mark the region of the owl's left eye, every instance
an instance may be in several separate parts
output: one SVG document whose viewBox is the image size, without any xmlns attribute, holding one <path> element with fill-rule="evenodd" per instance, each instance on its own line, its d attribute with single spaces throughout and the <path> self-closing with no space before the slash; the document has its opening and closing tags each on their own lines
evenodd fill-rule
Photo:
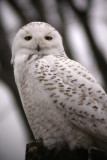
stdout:
<svg viewBox="0 0 107 160">
<path fill-rule="evenodd" d="M 50 36 L 45 36 L 45 39 L 47 40 L 51 40 L 54 39 Z"/>
<path fill-rule="evenodd" d="M 32 36 L 25 36 L 24 39 L 28 41 L 32 39 Z"/>
</svg>

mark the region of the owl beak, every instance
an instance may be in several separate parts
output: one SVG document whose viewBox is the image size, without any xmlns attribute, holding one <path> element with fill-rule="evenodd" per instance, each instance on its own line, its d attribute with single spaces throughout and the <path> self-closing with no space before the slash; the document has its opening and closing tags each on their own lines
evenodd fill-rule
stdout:
<svg viewBox="0 0 107 160">
<path fill-rule="evenodd" d="M 40 46 L 38 44 L 36 48 L 39 53 L 40 50 Z"/>
</svg>

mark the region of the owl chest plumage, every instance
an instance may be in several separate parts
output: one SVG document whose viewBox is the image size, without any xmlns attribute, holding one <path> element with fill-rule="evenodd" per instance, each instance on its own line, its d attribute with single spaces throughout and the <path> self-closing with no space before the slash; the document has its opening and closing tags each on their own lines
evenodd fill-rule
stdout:
<svg viewBox="0 0 107 160">
<path fill-rule="evenodd" d="M 89 135 L 81 130 L 80 128 L 76 127 L 75 122 L 79 125 L 84 128 L 89 124 L 90 116 L 87 111 L 86 104 L 90 106 L 90 103 L 97 105 L 97 102 L 93 100 L 93 96 L 88 97 L 87 95 L 90 90 L 85 89 L 87 88 L 82 89 L 85 84 L 84 80 L 80 75 L 79 84 L 78 83 L 78 78 L 73 71 L 73 70 L 68 67 L 69 63 L 69 59 L 64 58 L 60 58 L 61 62 L 52 56 L 48 56 L 48 57 L 26 62 L 25 66 L 23 69 L 23 75 L 18 86 L 25 112 L 29 122 L 35 138 L 43 138 L 46 146 L 55 146 L 56 143 L 61 144 L 65 141 L 71 148 L 82 145 L 87 148 L 87 147 L 92 145 L 92 140 Z M 95 110 L 92 110 L 92 107 L 90 107 L 90 111 L 92 114 L 96 114 Z M 73 61 L 71 66 L 72 67 L 76 65 Z M 92 131 L 97 133 L 96 127 Z M 66 62 L 65 66 L 62 65 L 65 60 Z M 82 120 L 87 118 L 87 122 Z M 92 125 L 90 122 L 90 129 L 95 122 Z M 93 83 L 95 81 L 92 79 Z M 84 70 L 83 72 L 82 74 L 84 74 Z M 92 77 L 87 77 L 90 78 Z"/>
<path fill-rule="evenodd" d="M 43 138 L 45 145 L 50 147 L 55 146 L 56 142 L 58 144 L 62 144 L 68 136 L 71 132 L 71 128 L 66 126 L 66 123 L 59 111 L 57 109 L 56 100 L 58 97 L 57 92 L 57 83 L 56 83 L 58 80 L 55 73 L 52 72 L 56 69 L 53 64 L 53 66 L 49 66 L 50 64 L 45 60 L 41 60 L 37 59 L 39 60 L 34 61 L 31 63 L 27 62 L 23 68 L 22 67 L 23 73 L 23 77 L 21 71 L 18 72 L 18 69 L 16 72 L 20 74 L 16 76 L 15 76 L 17 80 L 16 81 L 22 101 L 24 109 L 32 130 L 36 140 L 38 138 Z M 19 78 L 21 73 L 21 79 Z M 66 127 L 66 132 L 65 130 Z"/>
</svg>

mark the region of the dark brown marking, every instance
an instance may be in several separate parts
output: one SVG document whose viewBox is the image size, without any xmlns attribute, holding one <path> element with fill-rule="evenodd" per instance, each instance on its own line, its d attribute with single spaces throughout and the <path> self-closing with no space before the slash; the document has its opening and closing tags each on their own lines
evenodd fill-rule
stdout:
<svg viewBox="0 0 107 160">
<path fill-rule="evenodd" d="M 59 92 L 64 92 L 64 90 L 59 90 Z"/>
<path fill-rule="evenodd" d="M 65 70 L 65 68 L 61 68 L 63 69 L 59 69 L 61 70 Z"/>
<path fill-rule="evenodd" d="M 80 113 L 83 113 L 83 111 L 80 111 Z"/>
<path fill-rule="evenodd" d="M 76 94 L 77 92 L 72 91 L 74 92 L 71 93 Z"/>
<path fill-rule="evenodd" d="M 65 86 L 61 84 L 58 86 L 63 87 Z"/>
<path fill-rule="evenodd" d="M 105 121 L 105 119 L 103 118 L 100 120 Z"/>
<path fill-rule="evenodd" d="M 72 110 L 72 107 L 70 107 L 69 110 Z"/>
<path fill-rule="evenodd" d="M 101 90 L 100 90 L 98 91 L 97 92 L 97 93 L 101 93 Z"/>
<path fill-rule="evenodd" d="M 64 114 L 64 118 L 66 118 L 66 114 Z"/>
<path fill-rule="evenodd" d="M 62 107 L 64 108 L 65 106 L 63 103 Z"/>
<path fill-rule="evenodd" d="M 72 97 L 72 95 L 67 95 L 70 97 Z"/>
<path fill-rule="evenodd" d="M 41 70 L 45 69 L 43 68 L 45 67 L 40 67 Z"/>
<path fill-rule="evenodd" d="M 73 83 L 75 80 L 70 81 Z"/>
<path fill-rule="evenodd" d="M 54 87 L 52 88 L 47 88 L 44 90 L 53 90 L 58 88 Z"/>
<path fill-rule="evenodd" d="M 84 85 L 85 87 L 85 84 L 81 84 L 80 86 L 79 84 L 79 88 L 83 87 Z"/>
<path fill-rule="evenodd" d="M 102 99 L 101 95 L 99 98 Z"/>
<path fill-rule="evenodd" d="M 70 76 L 66 76 L 69 78 L 73 77 L 71 74 Z"/>
<path fill-rule="evenodd" d="M 93 124 L 94 127 L 96 127 L 96 124 Z"/>
<path fill-rule="evenodd" d="M 91 78 L 86 78 L 89 80 L 91 80 Z"/>
<path fill-rule="evenodd" d="M 70 90 L 66 90 L 66 92 L 70 92 Z"/>
<path fill-rule="evenodd" d="M 63 105 L 63 102 L 61 102 L 60 105 Z"/>
<path fill-rule="evenodd" d="M 38 66 L 38 64 L 35 64 L 36 69 Z"/>
<path fill-rule="evenodd" d="M 39 78 L 44 78 L 44 76 L 38 76 L 40 77 L 36 77 Z"/>
<path fill-rule="evenodd" d="M 47 73 L 43 73 L 44 77 L 46 74 Z"/>
<path fill-rule="evenodd" d="M 41 72 L 36 72 L 39 74 L 41 74 Z"/>
<path fill-rule="evenodd" d="M 83 105 L 83 103 L 78 103 L 78 105 Z"/>
<path fill-rule="evenodd" d="M 88 88 L 89 92 L 92 88 Z"/>
<path fill-rule="evenodd" d="M 89 115 L 85 110 L 84 114 L 86 114 L 88 116 Z"/>
<path fill-rule="evenodd" d="M 53 83 L 46 83 L 43 85 L 53 85 Z"/>
<path fill-rule="evenodd" d="M 92 92 L 89 92 L 90 95 Z"/>
<path fill-rule="evenodd" d="M 52 97 L 57 94 L 55 93 L 54 93 L 49 96 Z"/>
<path fill-rule="evenodd" d="M 90 102 L 89 102 L 85 105 L 90 105 L 92 103 Z"/>
<path fill-rule="evenodd" d="M 64 93 L 64 95 L 66 95 L 70 97 L 73 96 L 68 93 Z"/>
<path fill-rule="evenodd" d="M 99 108 L 96 106 L 91 107 L 97 110 Z"/>
<path fill-rule="evenodd" d="M 96 117 L 94 116 L 96 115 L 91 115 L 92 118 Z"/>
<path fill-rule="evenodd" d="M 78 74 L 81 74 L 81 72 L 78 72 Z"/>
<path fill-rule="evenodd" d="M 49 81 L 47 79 L 43 79 L 45 81 Z"/>
<path fill-rule="evenodd" d="M 34 54 L 30 54 L 28 57 L 27 61 L 31 59 Z"/>
<path fill-rule="evenodd" d="M 86 77 L 86 74 L 84 74 L 83 77 Z"/>
<path fill-rule="evenodd" d="M 54 100 L 54 103 L 57 103 L 57 100 Z"/>
</svg>

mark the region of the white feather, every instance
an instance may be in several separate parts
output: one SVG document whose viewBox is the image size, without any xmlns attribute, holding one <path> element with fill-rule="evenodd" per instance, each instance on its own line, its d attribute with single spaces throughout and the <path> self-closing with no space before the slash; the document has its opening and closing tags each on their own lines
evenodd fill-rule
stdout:
<svg viewBox="0 0 107 160">
<path fill-rule="evenodd" d="M 104 91 L 98 83 L 88 71 L 83 66 L 78 63 L 67 58 L 63 48 L 62 39 L 60 35 L 54 28 L 47 24 L 42 22 L 34 22 L 27 25 L 21 29 L 17 34 L 15 40 L 13 44 L 12 53 L 12 61 L 14 61 L 14 71 L 16 83 L 18 88 L 25 112 L 29 122 L 34 135 L 36 140 L 38 138 L 43 138 L 45 145 L 50 148 L 61 145 L 66 142 L 70 148 L 70 149 L 74 149 L 76 147 L 81 147 L 88 148 L 93 146 L 107 150 L 107 106 L 105 105 L 107 102 L 107 96 Z M 24 40 L 26 36 L 32 36 L 32 39 L 28 41 Z M 45 40 L 46 35 L 52 37 L 52 40 Z M 38 44 L 40 48 L 38 52 L 37 48 Z"/>
</svg>

